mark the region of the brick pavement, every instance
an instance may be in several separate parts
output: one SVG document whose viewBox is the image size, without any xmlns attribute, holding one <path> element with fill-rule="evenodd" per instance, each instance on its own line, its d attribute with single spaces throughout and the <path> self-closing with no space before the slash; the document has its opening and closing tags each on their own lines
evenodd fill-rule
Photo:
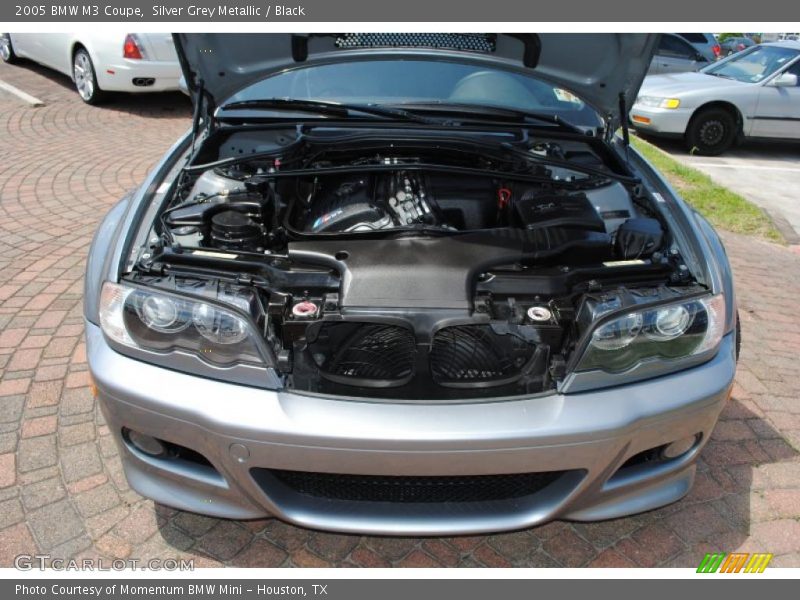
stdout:
<svg viewBox="0 0 800 600">
<path fill-rule="evenodd" d="M 32 109 L 4 95 L 0 102 L 0 566 L 11 566 L 15 554 L 41 552 L 60 558 L 194 558 L 197 566 L 696 566 L 706 550 L 774 552 L 773 566 L 800 566 L 800 312 L 800 255 L 790 249 L 734 235 L 724 235 L 735 269 L 745 337 L 735 393 L 701 458 L 696 485 L 688 497 L 672 506 L 629 518 L 594 524 L 555 523 L 522 532 L 488 536 L 416 539 L 335 535 L 297 528 L 275 520 L 233 522 L 199 516 L 156 505 L 128 489 L 114 445 L 90 394 L 81 319 L 82 274 L 89 241 L 99 219 L 118 197 L 135 186 L 189 122 L 189 104 L 179 95 L 128 97 L 102 108 L 83 106 L 64 77 L 26 63 L 23 67 L 0 66 L 0 78 L 44 100 L 47 106 Z"/>
</svg>

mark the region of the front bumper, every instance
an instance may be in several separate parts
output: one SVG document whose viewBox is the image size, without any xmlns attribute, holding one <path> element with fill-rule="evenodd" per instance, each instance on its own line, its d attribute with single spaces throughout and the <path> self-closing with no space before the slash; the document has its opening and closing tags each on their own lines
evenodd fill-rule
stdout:
<svg viewBox="0 0 800 600">
<path fill-rule="evenodd" d="M 729 396 L 735 369 L 733 335 L 725 336 L 719 354 L 709 363 L 669 376 L 621 387 L 566 396 L 557 394 L 493 402 L 439 403 L 395 403 L 323 398 L 235 385 L 168 370 L 123 356 L 109 347 L 97 325 L 87 323 L 88 358 L 105 418 L 118 443 L 128 481 L 140 493 L 168 506 L 221 517 L 242 519 L 274 516 L 299 525 L 335 531 L 395 535 L 442 535 L 492 532 L 530 527 L 556 518 L 590 520 L 613 518 L 659 507 L 681 498 L 690 489 L 694 474 L 694 461 Z M 565 475 L 532 496 L 501 501 L 431 504 L 331 500 L 301 494 L 277 482 L 254 475 L 259 468 L 328 473 L 383 475 L 478 475 L 566 470 Z M 179 460 L 152 458 L 132 447 L 121 434 L 123 426 L 186 447 L 202 454 L 214 468 Z M 700 433 L 700 442 L 680 457 L 619 469 L 630 458 L 643 451 Z"/>
<path fill-rule="evenodd" d="M 657 134 L 673 136 L 684 135 L 692 115 L 692 109 L 683 108 L 669 109 L 651 107 L 635 104 L 630 111 L 630 119 L 634 128 L 651 134 Z"/>
</svg>

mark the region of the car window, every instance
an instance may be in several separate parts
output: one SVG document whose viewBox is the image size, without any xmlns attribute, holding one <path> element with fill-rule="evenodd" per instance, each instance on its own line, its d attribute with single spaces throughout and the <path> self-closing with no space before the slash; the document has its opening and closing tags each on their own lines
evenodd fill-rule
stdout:
<svg viewBox="0 0 800 600">
<path fill-rule="evenodd" d="M 659 45 L 658 54 L 662 56 L 690 60 L 694 60 L 697 55 L 697 51 L 688 43 L 676 36 L 670 35 L 662 35 Z"/>
<path fill-rule="evenodd" d="M 234 95 L 227 102 L 277 98 L 285 98 L 359 104 L 381 104 L 397 106 L 405 104 L 461 104 L 519 109 L 530 112 L 543 112 L 554 114 L 573 124 L 594 127 L 603 123 L 595 111 L 570 92 L 534 77 L 487 67 L 432 60 L 354 60 L 348 62 L 314 65 L 281 72 L 254 84 Z"/>
<path fill-rule="evenodd" d="M 739 53 L 720 63 L 712 64 L 701 71 L 705 73 L 748 83 L 757 83 L 770 76 L 800 55 L 800 51 L 794 49 L 777 46 L 754 46 Z"/>
</svg>

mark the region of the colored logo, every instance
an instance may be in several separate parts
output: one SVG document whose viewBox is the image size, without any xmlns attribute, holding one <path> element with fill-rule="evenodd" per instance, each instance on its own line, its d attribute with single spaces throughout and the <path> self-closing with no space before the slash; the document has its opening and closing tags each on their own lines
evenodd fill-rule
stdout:
<svg viewBox="0 0 800 600">
<path fill-rule="evenodd" d="M 766 568 L 773 557 L 772 553 L 707 553 L 701 562 L 697 569 L 696 573 L 763 573 Z"/>
</svg>

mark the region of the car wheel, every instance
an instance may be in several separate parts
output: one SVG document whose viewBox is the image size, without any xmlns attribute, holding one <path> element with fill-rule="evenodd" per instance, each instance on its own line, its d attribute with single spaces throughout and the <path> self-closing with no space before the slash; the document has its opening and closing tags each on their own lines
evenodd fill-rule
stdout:
<svg viewBox="0 0 800 600">
<path fill-rule="evenodd" d="M 91 59 L 86 49 L 80 48 L 75 53 L 73 60 L 73 77 L 77 91 L 82 100 L 88 104 L 97 104 L 105 99 L 105 95 L 98 86 L 94 67 Z"/>
<path fill-rule="evenodd" d="M 0 33 L 0 58 L 2 58 L 3 62 L 10 64 L 16 62 L 17 58 L 16 54 L 14 52 L 10 36 L 8 33 Z"/>
<path fill-rule="evenodd" d="M 708 156 L 720 155 L 731 146 L 737 137 L 736 121 L 729 111 L 718 108 L 710 108 L 698 112 L 691 120 L 686 132 L 686 142 L 690 152 Z"/>
</svg>

